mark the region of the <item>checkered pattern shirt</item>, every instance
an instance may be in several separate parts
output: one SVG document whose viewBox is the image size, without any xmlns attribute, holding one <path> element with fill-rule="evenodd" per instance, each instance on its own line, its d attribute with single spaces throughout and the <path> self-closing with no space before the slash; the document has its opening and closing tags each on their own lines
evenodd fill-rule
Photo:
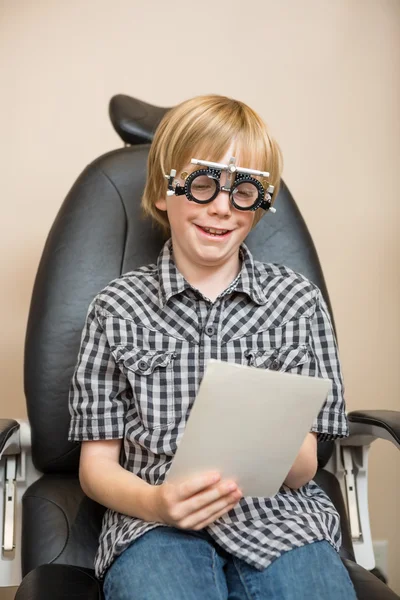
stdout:
<svg viewBox="0 0 400 600">
<path fill-rule="evenodd" d="M 182 435 L 208 361 L 212 358 L 251 366 L 332 379 L 332 390 L 311 428 L 321 441 L 349 435 L 344 403 L 342 380 L 335 341 L 329 314 L 319 289 L 304 277 L 285 267 L 255 261 L 244 244 L 241 248 L 242 270 L 233 282 L 213 303 L 191 286 L 178 271 L 173 260 L 171 240 L 165 244 L 156 264 L 137 269 L 114 280 L 96 296 L 89 308 L 77 364 L 70 387 L 70 406 L 71 420 L 69 437 L 71 441 L 122 439 L 121 465 L 150 484 L 159 485 L 164 481 Z M 261 570 L 286 551 L 319 540 L 327 540 L 339 551 L 341 540 L 339 515 L 328 497 L 315 482 L 311 481 L 296 491 L 284 485 L 274 497 L 243 497 L 235 508 L 207 528 L 210 535 L 225 550 Z M 106 510 L 95 565 L 97 577 L 102 578 L 114 559 L 143 534 L 161 524 Z"/>
</svg>

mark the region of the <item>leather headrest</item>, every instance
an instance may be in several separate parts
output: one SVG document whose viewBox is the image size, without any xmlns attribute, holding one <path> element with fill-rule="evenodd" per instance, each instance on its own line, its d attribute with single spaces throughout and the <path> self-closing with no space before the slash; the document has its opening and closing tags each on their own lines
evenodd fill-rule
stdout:
<svg viewBox="0 0 400 600">
<path fill-rule="evenodd" d="M 109 115 L 114 128 L 117 133 L 126 144 L 133 145 L 151 143 L 156 129 L 162 118 L 169 108 L 158 107 L 126 95 L 119 94 L 112 97 L 109 104 Z"/>
</svg>

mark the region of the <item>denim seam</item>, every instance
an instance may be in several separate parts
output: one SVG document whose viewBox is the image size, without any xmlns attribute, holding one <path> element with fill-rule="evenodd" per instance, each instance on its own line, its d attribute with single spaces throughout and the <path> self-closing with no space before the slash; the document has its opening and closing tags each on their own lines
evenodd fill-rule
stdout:
<svg viewBox="0 0 400 600">
<path fill-rule="evenodd" d="M 221 594 L 221 591 L 217 581 L 216 572 L 215 558 L 217 555 L 216 551 L 213 547 L 212 550 L 212 568 L 215 586 L 217 590 L 219 596 L 221 600 L 225 600 Z"/>
<path fill-rule="evenodd" d="M 242 584 L 248 600 L 255 600 L 248 589 L 248 588 L 240 570 L 240 569 L 236 563 L 237 563 L 236 558 L 233 558 L 233 564 L 238 574 L 240 580 Z"/>
</svg>

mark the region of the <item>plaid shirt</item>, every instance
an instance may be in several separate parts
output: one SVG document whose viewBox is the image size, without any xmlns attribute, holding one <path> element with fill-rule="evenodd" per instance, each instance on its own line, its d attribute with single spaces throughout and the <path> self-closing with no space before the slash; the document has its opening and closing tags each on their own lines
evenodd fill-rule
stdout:
<svg viewBox="0 0 400 600">
<path fill-rule="evenodd" d="M 128 273 L 111 282 L 91 303 L 82 337 L 80 351 L 70 390 L 71 421 L 69 439 L 73 441 L 111 439 L 123 439 L 122 466 L 150 484 L 157 485 L 163 482 L 183 433 L 208 360 L 212 358 L 248 365 L 331 379 L 333 388 L 311 429 L 321 441 L 348 435 L 342 381 L 334 336 L 326 305 L 318 288 L 304 277 L 285 267 L 255 261 L 244 244 L 241 248 L 242 269 L 233 283 L 213 303 L 191 286 L 178 271 L 173 260 L 171 241 L 165 244 L 157 263 Z M 263 569 L 284 552 L 311 542 L 325 539 L 339 551 L 341 540 L 339 515 L 328 497 L 313 480 L 296 491 L 284 486 L 274 498 L 244 497 L 230 512 L 206 528 L 221 547 L 259 569 Z M 107 510 L 105 514 L 95 563 L 96 575 L 101 578 L 114 559 L 136 539 L 159 524 Z"/>
</svg>

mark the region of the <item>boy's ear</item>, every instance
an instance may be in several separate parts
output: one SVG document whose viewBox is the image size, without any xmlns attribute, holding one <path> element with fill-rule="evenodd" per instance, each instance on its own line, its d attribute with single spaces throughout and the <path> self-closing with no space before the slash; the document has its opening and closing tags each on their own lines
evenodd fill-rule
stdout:
<svg viewBox="0 0 400 600">
<path fill-rule="evenodd" d="M 164 197 L 161 198 L 155 202 L 155 206 L 161 211 L 167 211 L 167 205 L 166 198 L 162 198 Z"/>
</svg>

